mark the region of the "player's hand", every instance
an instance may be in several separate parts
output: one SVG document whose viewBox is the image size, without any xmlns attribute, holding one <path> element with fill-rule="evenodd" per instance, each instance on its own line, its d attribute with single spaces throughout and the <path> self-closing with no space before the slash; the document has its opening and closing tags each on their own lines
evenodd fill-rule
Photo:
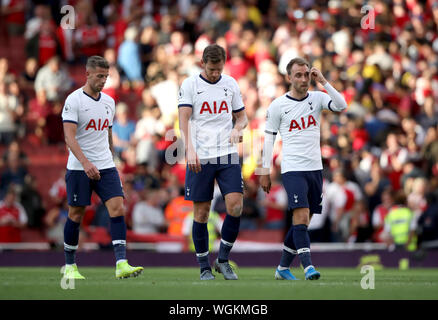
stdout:
<svg viewBox="0 0 438 320">
<path fill-rule="evenodd" d="M 243 141 L 243 135 L 242 131 L 237 130 L 239 129 L 233 128 L 231 132 L 230 139 L 230 143 L 233 144 L 239 143 Z"/>
<path fill-rule="evenodd" d="M 196 153 L 192 148 L 188 148 L 186 151 L 186 160 L 189 170 L 193 171 L 193 172 L 197 173 L 201 171 L 201 166 L 200 161 Z"/>
<path fill-rule="evenodd" d="M 313 80 L 320 83 L 321 85 L 325 85 L 327 82 L 327 81 L 322 74 L 320 70 L 314 67 L 312 67 L 310 71 L 311 76 L 312 80 Z"/>
<path fill-rule="evenodd" d="M 271 186 L 271 182 L 270 175 L 268 174 L 266 175 L 261 175 L 259 181 L 260 184 L 263 190 L 267 193 L 269 193 Z"/>
<path fill-rule="evenodd" d="M 85 172 L 88 177 L 93 180 L 100 180 L 101 176 L 100 177 L 100 173 L 96 166 L 91 163 L 90 161 L 86 161 L 83 165 L 84 169 Z"/>
</svg>

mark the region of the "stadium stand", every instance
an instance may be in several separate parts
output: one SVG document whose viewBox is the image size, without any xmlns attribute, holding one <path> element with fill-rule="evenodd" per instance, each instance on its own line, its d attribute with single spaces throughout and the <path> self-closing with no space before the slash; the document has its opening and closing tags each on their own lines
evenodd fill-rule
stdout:
<svg viewBox="0 0 438 320">
<path fill-rule="evenodd" d="M 171 200 L 178 196 L 184 183 L 184 166 L 167 164 L 164 151 L 173 142 L 165 140 L 165 133 L 173 128 L 178 133 L 176 98 L 179 85 L 186 76 L 199 71 L 199 55 L 207 44 L 217 42 L 225 47 L 229 55 L 225 71 L 237 77 L 250 122 L 240 151 L 246 188 L 245 199 L 249 209 L 252 230 L 243 230 L 239 240 L 281 242 L 285 230 L 290 224 L 290 217 L 284 211 L 284 223 L 274 230 L 267 230 L 265 197 L 254 173 L 259 157 L 252 143 L 263 136 L 265 111 L 271 101 L 288 90 L 284 77 L 285 64 L 294 56 L 303 56 L 323 71 L 325 76 L 344 96 L 350 107 L 341 115 L 326 114 L 322 118 L 321 146 L 325 168 L 324 213 L 310 225 L 311 235 L 318 241 L 347 243 L 382 241 L 375 233 L 382 231 L 382 221 L 395 205 L 408 207 L 414 214 L 412 229 L 422 240 L 421 231 L 427 229 L 427 242 L 438 239 L 438 226 L 424 225 L 438 214 L 431 211 L 438 201 L 438 75 L 438 0 L 369 1 L 375 20 L 363 24 L 366 14 L 361 12 L 362 1 L 321 0 L 197 1 L 168 1 L 162 6 L 159 1 L 96 1 L 80 0 L 70 1 L 76 12 L 76 25 L 74 30 L 61 29 L 61 1 L 5 1 L 0 11 L 0 154 L 5 155 L 12 140 L 16 138 L 22 151 L 27 157 L 26 171 L 34 177 L 47 214 L 57 204 L 48 192 L 64 170 L 68 154 L 62 139 L 54 142 L 48 138 L 49 118 L 41 115 L 30 125 L 26 119 L 31 101 L 38 95 L 32 88 L 35 78 L 25 72 L 25 64 L 31 56 L 39 61 L 36 77 L 44 64 L 39 63 L 60 53 L 62 64 L 75 89 L 85 83 L 84 62 L 90 50 L 106 56 L 112 67 L 105 91 L 128 106 L 129 116 L 137 125 L 134 144 L 116 160 L 123 182 L 133 184 L 127 195 L 128 218 L 141 190 L 158 188 L 159 206 L 164 211 Z M 141 79 L 132 80 L 118 63 L 119 48 L 133 36 L 125 33 L 128 28 L 137 32 L 134 42 L 138 49 L 137 56 L 126 57 L 142 61 Z M 85 242 L 104 245 L 109 242 L 107 227 L 100 224 L 97 203 L 92 205 L 84 229 Z M 134 234 L 129 230 L 128 242 L 184 242 L 183 238 L 161 233 L 150 235 Z M 42 217 L 39 226 L 22 229 L 22 242 L 49 243 Z M 405 200 L 385 206 L 380 195 L 389 188 L 395 198 L 404 196 Z M 49 102 L 43 111 L 56 117 L 52 104 L 64 104 L 62 100 Z M 2 157 L 1 173 L 7 172 L 7 159 Z M 221 200 L 215 198 L 215 211 L 221 213 Z M 281 154 L 277 151 L 274 157 L 274 165 L 279 165 Z M 17 13 L 8 13 L 10 9 L 25 4 Z M 420 218 L 428 208 L 427 219 Z M 14 110 L 6 110 L 7 102 Z"/>
</svg>

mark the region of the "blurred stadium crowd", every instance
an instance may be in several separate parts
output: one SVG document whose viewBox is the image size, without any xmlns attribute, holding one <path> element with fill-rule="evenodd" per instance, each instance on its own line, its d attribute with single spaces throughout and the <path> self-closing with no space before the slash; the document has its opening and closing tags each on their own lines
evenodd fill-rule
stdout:
<svg viewBox="0 0 438 320">
<path fill-rule="evenodd" d="M 59 145 L 58 152 L 66 154 L 62 131 L 61 112 L 66 95 L 84 83 L 84 63 L 87 57 L 96 54 L 104 56 L 112 66 L 104 91 L 115 99 L 117 105 L 113 134 L 118 168 L 123 180 L 129 229 L 135 235 L 162 234 L 184 236 L 184 219 L 192 209 L 191 204 L 183 199 L 185 170 L 184 163 L 170 164 L 165 161 L 166 150 L 174 141 L 166 141 L 165 134 L 173 128 L 178 133 L 177 98 L 179 86 L 185 77 L 200 72 L 200 57 L 205 46 L 215 42 L 227 49 L 225 71 L 239 82 L 249 121 L 240 150 L 245 188 L 242 230 L 277 230 L 282 233 L 290 226 L 291 218 L 286 211 L 287 201 L 279 173 L 281 153 L 275 152 L 272 174 L 275 181 L 271 192 L 266 196 L 259 187 L 255 170 L 261 153 L 250 151 L 253 141 L 263 139 L 265 112 L 272 100 L 288 91 L 284 76 L 286 64 L 294 57 L 301 56 L 321 70 L 329 82 L 343 94 L 349 106 L 343 114 L 323 113 L 321 121 L 321 141 L 324 169 L 323 214 L 314 217 L 310 227 L 311 241 L 334 242 L 394 242 L 401 246 L 411 242 L 438 239 L 438 0 L 366 1 L 372 12 L 361 12 L 364 2 L 353 0 L 256 0 L 234 1 L 175 0 L 159 1 L 135 0 L 96 0 L 44 1 L 2 0 L 0 34 L 2 44 L 17 38 L 24 39 L 26 58 L 19 69 L 10 68 L 7 56 L 0 56 L 0 141 L 3 151 L 0 182 L 0 241 L 21 241 L 14 231 L 21 227 L 42 230 L 47 238 L 62 243 L 63 223 L 67 213 L 63 171 L 50 190 L 38 189 L 34 178 L 27 173 L 31 157 L 21 146 L 27 142 L 40 146 Z M 104 206 L 95 200 L 85 219 L 84 226 L 104 226 L 108 224 Z M 75 11 L 74 29 L 61 28 L 61 6 L 71 4 Z M 218 189 L 211 208 L 220 215 L 225 213 L 224 203 Z M 364 27 L 363 20 L 374 24 L 372 29 Z M 14 55 L 14 47 L 5 50 Z"/>
</svg>

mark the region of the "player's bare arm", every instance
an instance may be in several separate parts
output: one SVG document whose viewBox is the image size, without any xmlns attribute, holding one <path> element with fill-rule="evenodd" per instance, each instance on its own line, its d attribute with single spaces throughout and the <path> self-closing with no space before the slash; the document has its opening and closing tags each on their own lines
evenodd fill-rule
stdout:
<svg viewBox="0 0 438 320">
<path fill-rule="evenodd" d="M 241 110 L 241 111 L 234 113 L 233 116 L 236 120 L 234 127 L 231 132 L 230 137 L 230 141 L 232 144 L 237 143 L 239 143 L 243 141 L 243 131 L 247 125 L 248 124 L 248 120 L 246 114 L 244 110 Z"/>
<path fill-rule="evenodd" d="M 90 179 L 99 180 L 100 176 L 99 170 L 88 160 L 82 151 L 75 137 L 76 136 L 77 126 L 75 123 L 64 122 L 63 124 L 65 140 L 67 146 L 82 165 L 86 174 Z"/>
<path fill-rule="evenodd" d="M 114 156 L 113 140 L 112 129 L 110 126 L 108 129 L 108 133 L 109 147 L 111 151 L 111 152 Z"/>
<path fill-rule="evenodd" d="M 201 166 L 200 161 L 190 138 L 189 120 L 192 114 L 192 107 L 180 107 L 178 111 L 179 115 L 179 122 L 180 130 L 184 140 L 185 149 L 186 157 L 186 162 L 188 166 L 189 170 L 193 171 L 197 173 L 201 171 Z"/>
</svg>

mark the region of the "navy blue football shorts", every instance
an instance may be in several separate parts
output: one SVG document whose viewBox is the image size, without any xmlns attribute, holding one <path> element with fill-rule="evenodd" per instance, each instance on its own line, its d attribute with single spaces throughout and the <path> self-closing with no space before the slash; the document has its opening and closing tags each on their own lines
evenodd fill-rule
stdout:
<svg viewBox="0 0 438 320">
<path fill-rule="evenodd" d="M 211 159 L 204 159 L 200 160 L 201 164 L 201 171 L 197 173 L 189 170 L 188 166 L 186 167 L 185 186 L 185 199 L 191 201 L 200 202 L 211 201 L 213 198 L 215 178 L 223 195 L 234 192 L 243 193 L 243 182 L 241 170 L 241 166 L 239 162 L 239 158 L 237 153 Z"/>
<path fill-rule="evenodd" d="M 99 170 L 101 178 L 100 180 L 93 180 L 89 178 L 83 170 L 67 170 L 65 177 L 66 183 L 68 205 L 72 206 L 85 206 L 90 205 L 92 192 L 95 191 L 102 201 L 104 203 L 111 198 L 119 196 L 124 197 L 122 186 L 117 169 L 115 167 L 111 168 Z"/>
<path fill-rule="evenodd" d="M 320 214 L 322 210 L 322 186 L 323 188 L 322 170 L 317 170 L 315 171 L 290 171 L 282 174 L 282 181 L 288 197 L 288 209 L 293 210 L 297 208 L 309 208 L 311 214 Z"/>
</svg>

